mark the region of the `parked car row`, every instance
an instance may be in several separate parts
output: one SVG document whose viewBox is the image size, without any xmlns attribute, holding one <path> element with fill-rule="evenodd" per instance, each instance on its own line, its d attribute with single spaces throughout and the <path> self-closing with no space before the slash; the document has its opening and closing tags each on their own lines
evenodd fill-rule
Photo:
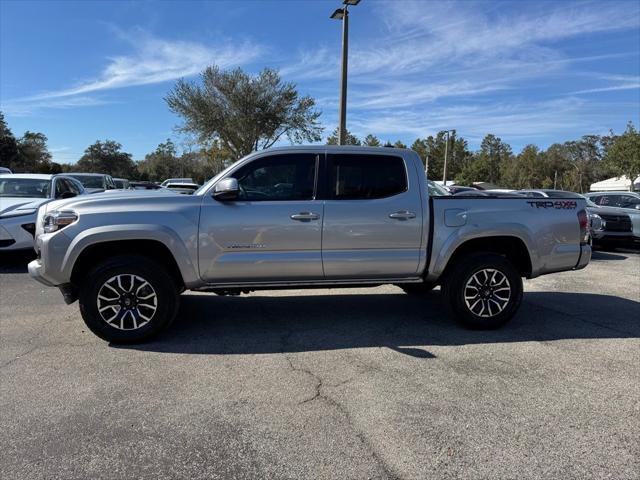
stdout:
<svg viewBox="0 0 640 480">
<path fill-rule="evenodd" d="M 87 191 L 81 182 L 69 175 L 27 174 L 0 174 L 0 250 L 16 250 L 33 248 L 36 217 L 38 208 L 43 204 L 56 199 L 64 199 L 87 194 Z"/>
<path fill-rule="evenodd" d="M 40 206 L 50 201 L 69 198 L 81 195 L 96 194 L 105 192 L 127 190 L 161 190 L 184 194 L 191 194 L 200 187 L 190 179 L 170 179 L 165 187 L 151 182 L 131 182 L 123 178 L 113 178 L 107 174 L 73 172 L 62 174 L 13 174 L 9 168 L 0 167 L 0 251 L 8 251 L 32 249 L 33 245 L 37 212 Z"/>
</svg>

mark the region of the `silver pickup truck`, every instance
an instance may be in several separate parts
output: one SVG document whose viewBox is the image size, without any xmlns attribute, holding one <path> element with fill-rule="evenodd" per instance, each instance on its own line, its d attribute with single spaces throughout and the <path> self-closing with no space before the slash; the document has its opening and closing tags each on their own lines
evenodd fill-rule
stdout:
<svg viewBox="0 0 640 480">
<path fill-rule="evenodd" d="M 523 293 L 522 279 L 567 270 L 584 268 L 590 260 L 588 222 L 583 198 L 551 199 L 429 196 L 423 164 L 415 152 L 403 149 L 311 146 L 269 149 L 251 154 L 219 174 L 190 196 L 151 192 L 127 192 L 95 195 L 51 202 L 38 211 L 35 244 L 38 258 L 29 264 L 29 275 L 45 285 L 59 287 L 67 304 L 79 299 L 81 314 L 88 327 L 99 337 L 115 343 L 139 342 L 154 336 L 167 327 L 178 313 L 179 294 L 187 289 L 232 295 L 261 289 L 347 287 L 396 284 L 410 294 L 419 294 L 441 284 L 443 297 L 456 320 L 470 328 L 498 328 L 517 312 Z"/>
</svg>

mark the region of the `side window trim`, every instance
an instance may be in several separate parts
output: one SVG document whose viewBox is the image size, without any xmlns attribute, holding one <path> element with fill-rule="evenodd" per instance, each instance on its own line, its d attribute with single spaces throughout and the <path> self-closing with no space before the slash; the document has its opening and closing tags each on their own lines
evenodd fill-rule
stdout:
<svg viewBox="0 0 640 480">
<path fill-rule="evenodd" d="M 306 152 L 299 152 L 300 155 L 314 155 L 314 170 L 313 189 L 311 197 L 308 199 L 275 199 L 253 200 L 237 199 L 232 202 L 262 202 L 269 201 L 273 202 L 312 201 L 317 200 L 318 195 L 319 177 L 319 165 L 321 161 L 321 157 L 322 153 Z M 296 155 L 296 152 L 292 152 L 288 153 L 284 152 L 280 152 L 258 157 L 251 160 L 239 166 L 223 178 L 238 178 L 237 173 L 255 163 L 278 157 L 283 157 L 289 155 Z"/>
<path fill-rule="evenodd" d="M 371 154 L 372 157 L 391 157 L 400 160 L 404 173 L 405 185 L 403 190 L 388 195 L 371 198 L 361 198 L 357 199 L 341 198 L 336 198 L 334 191 L 334 186 L 329 184 L 333 179 L 331 171 L 335 157 L 340 156 L 356 156 L 365 155 L 367 154 L 345 153 L 327 153 L 326 157 L 325 180 L 325 184 L 326 200 L 344 201 L 365 200 L 376 200 L 390 198 L 405 193 L 409 190 L 409 181 L 410 183 L 409 170 L 406 162 L 403 156 L 391 154 Z"/>
</svg>

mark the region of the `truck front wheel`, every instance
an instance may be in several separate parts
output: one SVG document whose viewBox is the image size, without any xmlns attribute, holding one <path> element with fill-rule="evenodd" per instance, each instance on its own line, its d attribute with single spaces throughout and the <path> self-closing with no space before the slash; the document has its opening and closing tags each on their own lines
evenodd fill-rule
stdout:
<svg viewBox="0 0 640 480">
<path fill-rule="evenodd" d="M 495 329 L 505 324 L 515 315 L 521 303 L 523 291 L 522 279 L 518 271 L 508 259 L 496 254 L 486 253 L 466 256 L 458 260 L 447 275 L 443 284 L 443 294 L 448 307 L 457 321 L 467 328 L 480 329 Z"/>
<path fill-rule="evenodd" d="M 178 306 L 178 292 L 175 283 L 167 271 L 148 258 L 140 256 L 119 256 L 107 260 L 97 265 L 87 276 L 80 287 L 79 299 L 81 315 L 88 328 L 99 337 L 110 342 L 123 344 L 141 342 L 152 338 L 170 325 L 176 315 Z"/>
</svg>

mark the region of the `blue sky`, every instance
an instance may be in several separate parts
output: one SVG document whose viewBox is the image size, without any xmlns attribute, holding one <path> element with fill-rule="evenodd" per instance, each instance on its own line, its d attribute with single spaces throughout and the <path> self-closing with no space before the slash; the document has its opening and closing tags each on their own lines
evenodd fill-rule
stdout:
<svg viewBox="0 0 640 480">
<path fill-rule="evenodd" d="M 629 120 L 640 124 L 640 4 L 637 0 L 609 1 L 463 2 L 362 0 L 351 12 L 349 97 L 347 127 L 360 137 L 370 132 L 385 140 L 408 142 L 453 127 L 476 149 L 485 133 L 495 133 L 517 150 L 531 142 L 543 147 L 587 134 L 623 130 Z M 267 66 L 279 69 L 284 79 L 296 83 L 300 92 L 317 98 L 326 137 L 337 125 L 341 23 L 328 18 L 340 4 L 339 0 L 170 2 L 130 1 L 38 2 L 1 0 L 0 5 L 0 105 L 15 136 L 28 130 L 45 132 L 55 161 L 76 161 L 88 145 L 99 139 L 115 139 L 138 160 L 169 136 L 186 149 L 189 143 L 173 130 L 181 120 L 168 111 L 163 98 L 179 77 L 195 78 L 203 68 L 214 63 L 226 68 L 239 66 L 253 73 Z"/>
</svg>

